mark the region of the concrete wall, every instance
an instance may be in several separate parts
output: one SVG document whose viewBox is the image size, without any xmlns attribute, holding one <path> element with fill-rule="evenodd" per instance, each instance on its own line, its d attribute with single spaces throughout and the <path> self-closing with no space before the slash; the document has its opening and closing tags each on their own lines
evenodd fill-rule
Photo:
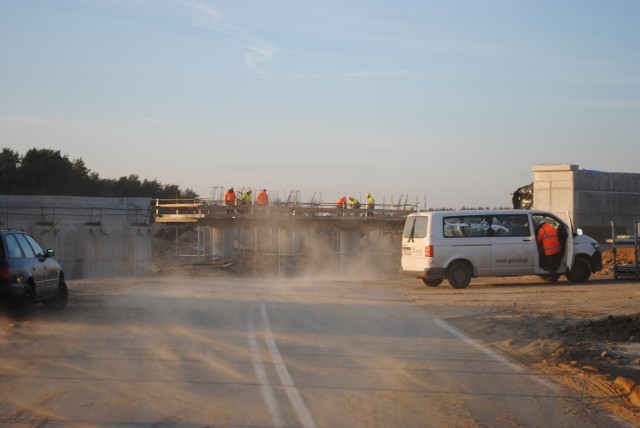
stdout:
<svg viewBox="0 0 640 428">
<path fill-rule="evenodd" d="M 617 234 L 633 234 L 637 223 L 640 218 L 640 173 L 617 173 L 586 170 L 580 170 L 577 165 L 561 164 L 559 165 L 537 165 L 532 168 L 534 179 L 534 208 L 551 211 L 560 215 L 569 213 L 575 226 L 582 228 L 587 234 L 602 242 L 611 237 L 611 221 L 615 222 Z"/>
<path fill-rule="evenodd" d="M 0 226 L 21 228 L 33 235 L 43 247 L 54 249 L 56 258 L 61 264 L 68 279 L 137 275 L 148 272 L 152 258 L 152 231 L 150 226 L 149 211 L 151 198 L 101 198 L 54 196 L 24 196 L 0 195 Z"/>
</svg>

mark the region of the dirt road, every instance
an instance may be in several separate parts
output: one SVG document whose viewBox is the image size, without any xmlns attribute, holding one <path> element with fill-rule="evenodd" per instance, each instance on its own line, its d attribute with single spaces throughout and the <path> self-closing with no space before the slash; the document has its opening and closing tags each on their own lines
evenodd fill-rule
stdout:
<svg viewBox="0 0 640 428">
<path fill-rule="evenodd" d="M 60 314 L 37 311 L 30 321 L 15 320 L 5 311 L 0 313 L 0 423 L 4 426 L 349 426 L 523 426 L 611 426 L 640 423 L 637 399 L 639 337 L 597 339 L 597 335 L 620 331 L 622 319 L 606 317 L 636 314 L 640 305 L 640 286 L 634 282 L 612 282 L 605 276 L 585 285 L 545 284 L 537 278 L 474 280 L 468 289 L 428 288 L 417 280 L 403 278 L 344 280 L 327 279 L 255 281 L 195 270 L 137 278 L 70 282 L 70 305 Z M 529 367 L 521 370 L 513 362 Z"/>
</svg>

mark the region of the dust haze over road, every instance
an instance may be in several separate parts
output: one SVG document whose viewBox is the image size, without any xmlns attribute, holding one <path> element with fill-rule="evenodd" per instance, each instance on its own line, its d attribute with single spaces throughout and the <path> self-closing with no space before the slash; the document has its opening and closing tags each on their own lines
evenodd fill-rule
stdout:
<svg viewBox="0 0 640 428">
<path fill-rule="evenodd" d="M 433 307 L 423 301 L 434 291 L 419 287 L 416 280 L 396 279 L 359 281 L 274 279 L 260 280 L 234 278 L 225 275 L 199 276 L 174 274 L 122 279 L 72 281 L 70 305 L 61 313 L 36 312 L 30 321 L 15 321 L 2 311 L 3 334 L 0 343 L 0 424 L 4 426 L 198 426 L 271 427 L 278 426 L 325 427 L 417 426 L 625 426 L 623 420 L 610 415 L 577 392 L 555 384 L 547 378 L 513 363 L 468 336 L 449 319 L 484 311 L 470 300 L 459 306 L 454 301 L 460 293 L 446 288 L 434 295 L 444 303 Z M 504 293 L 503 289 L 479 290 L 483 297 Z"/>
</svg>

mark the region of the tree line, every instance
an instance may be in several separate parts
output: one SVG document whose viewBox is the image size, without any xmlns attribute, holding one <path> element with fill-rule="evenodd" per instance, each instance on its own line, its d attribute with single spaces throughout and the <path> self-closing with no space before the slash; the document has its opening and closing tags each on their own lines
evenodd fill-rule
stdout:
<svg viewBox="0 0 640 428">
<path fill-rule="evenodd" d="M 137 174 L 133 174 L 115 179 L 100 178 L 98 174 L 88 169 L 81 158 L 71 160 L 66 154 L 62 155 L 59 150 L 41 149 L 34 148 L 29 150 L 23 155 L 9 148 L 3 148 L 0 154 L 0 194 L 23 195 L 55 195 L 105 197 L 138 197 L 165 198 L 191 198 L 199 196 L 189 188 L 183 190 L 176 184 L 163 184 L 155 180 L 141 179 Z"/>
</svg>

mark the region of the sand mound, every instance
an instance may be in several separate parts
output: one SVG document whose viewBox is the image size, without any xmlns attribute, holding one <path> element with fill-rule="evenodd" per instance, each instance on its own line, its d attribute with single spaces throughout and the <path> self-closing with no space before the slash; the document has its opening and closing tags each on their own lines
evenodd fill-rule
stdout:
<svg viewBox="0 0 640 428">
<path fill-rule="evenodd" d="M 572 336 L 576 340 L 603 340 L 621 342 L 640 342 L 640 312 L 632 315 L 618 316 L 608 316 L 602 319 L 582 322 L 572 326 L 564 327 L 561 331 L 563 334 Z"/>
</svg>

